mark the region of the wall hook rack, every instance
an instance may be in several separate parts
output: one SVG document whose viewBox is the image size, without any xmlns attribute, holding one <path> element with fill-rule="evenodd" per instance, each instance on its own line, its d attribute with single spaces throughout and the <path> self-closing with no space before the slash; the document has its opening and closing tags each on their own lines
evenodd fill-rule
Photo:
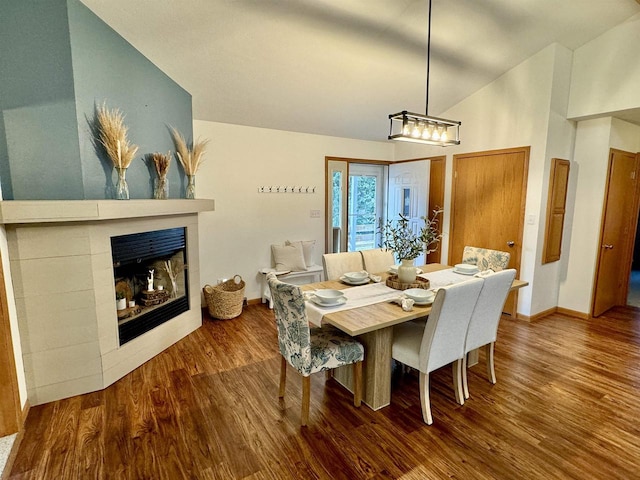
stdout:
<svg viewBox="0 0 640 480">
<path fill-rule="evenodd" d="M 305 194 L 316 193 L 316 186 L 287 186 L 274 185 L 270 186 L 258 186 L 258 193 L 298 193 Z"/>
</svg>

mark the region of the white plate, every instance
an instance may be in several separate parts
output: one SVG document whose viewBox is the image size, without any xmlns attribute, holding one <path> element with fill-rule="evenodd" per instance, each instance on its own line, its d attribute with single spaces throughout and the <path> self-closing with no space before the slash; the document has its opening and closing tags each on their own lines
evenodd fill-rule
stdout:
<svg viewBox="0 0 640 480">
<path fill-rule="evenodd" d="M 336 302 L 332 303 L 326 303 L 324 302 L 316 296 L 312 295 L 309 300 L 319 306 L 326 307 L 333 307 L 338 306 L 343 304 L 347 301 L 346 297 L 340 297 Z"/>
<path fill-rule="evenodd" d="M 423 306 L 429 305 L 432 304 L 435 299 L 435 297 L 428 300 L 422 302 L 418 301 L 414 301 L 414 305 Z"/>
<path fill-rule="evenodd" d="M 346 272 L 341 276 L 343 276 L 348 279 L 352 282 L 359 282 L 369 278 L 369 274 L 365 271 L 359 271 L 357 272 Z"/>
<path fill-rule="evenodd" d="M 429 290 L 417 288 L 412 288 L 403 291 L 403 294 L 414 301 L 416 303 L 420 304 L 424 304 L 432 302 L 435 296 L 433 292 Z"/>
<path fill-rule="evenodd" d="M 480 271 L 476 269 L 475 271 L 461 271 L 455 268 L 453 270 L 455 274 L 456 273 L 464 275 L 471 276 L 476 274 Z"/>
<path fill-rule="evenodd" d="M 352 281 L 346 278 L 347 277 L 341 275 L 340 280 L 344 283 L 355 286 L 364 285 L 368 283 L 369 283 L 370 279 L 366 278 L 360 281 Z"/>
</svg>

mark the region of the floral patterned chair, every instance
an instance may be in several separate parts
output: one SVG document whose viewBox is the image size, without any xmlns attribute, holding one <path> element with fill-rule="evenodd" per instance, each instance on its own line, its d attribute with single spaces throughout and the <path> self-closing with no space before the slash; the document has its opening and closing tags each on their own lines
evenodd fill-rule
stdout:
<svg viewBox="0 0 640 480">
<path fill-rule="evenodd" d="M 279 348 L 282 358 L 281 363 L 279 397 L 284 398 L 287 362 L 303 376 L 302 384 L 303 390 L 301 421 L 302 426 L 306 426 L 308 420 L 310 397 L 310 375 L 317 372 L 325 371 L 353 363 L 354 393 L 354 406 L 359 407 L 361 403 L 362 389 L 362 362 L 364 358 L 364 348 L 362 344 L 331 326 L 320 328 L 310 328 L 307 320 L 304 297 L 299 287 L 279 281 L 274 273 L 268 273 L 267 279 L 274 305 L 274 311 L 277 324 Z"/>
<path fill-rule="evenodd" d="M 462 263 L 473 264 L 477 265 L 479 270 L 484 271 L 490 269 L 494 271 L 500 271 L 507 268 L 510 260 L 510 253 L 501 251 L 482 248 L 469 246 L 465 246 L 463 252 Z"/>
</svg>

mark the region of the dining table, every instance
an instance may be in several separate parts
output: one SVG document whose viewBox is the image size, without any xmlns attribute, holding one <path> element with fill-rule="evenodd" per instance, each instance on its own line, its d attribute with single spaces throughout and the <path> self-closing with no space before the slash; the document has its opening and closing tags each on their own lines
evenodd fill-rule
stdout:
<svg viewBox="0 0 640 480">
<path fill-rule="evenodd" d="M 307 313 L 310 322 L 319 325 L 329 324 L 360 341 L 365 348 L 365 358 L 363 364 L 363 402 L 375 411 L 390 404 L 391 392 L 393 326 L 407 321 L 428 317 L 431 310 L 431 304 L 423 305 L 414 304 L 410 310 L 406 311 L 399 304 L 392 301 L 387 293 L 380 301 L 355 307 L 348 305 L 337 308 L 322 308 L 309 301 L 307 303 Z M 441 286 L 452 283 L 451 277 L 452 267 L 444 264 L 433 263 L 418 267 L 422 271 L 421 278 L 433 277 L 430 288 L 438 287 L 435 281 L 436 277 L 442 280 Z M 340 280 L 329 280 L 299 286 L 307 296 L 317 289 L 334 289 L 343 290 L 357 287 L 347 284 Z M 343 367 L 334 370 L 333 375 L 335 379 L 349 390 L 353 391 L 352 369 Z M 516 279 L 511 288 L 512 292 L 528 285 L 528 282 Z M 380 278 L 380 283 L 384 283 L 389 276 L 390 272 L 381 272 L 370 276 Z M 402 297 L 402 291 L 397 289 L 397 295 L 390 295 L 394 297 Z M 464 281 L 469 277 L 458 279 Z"/>
</svg>

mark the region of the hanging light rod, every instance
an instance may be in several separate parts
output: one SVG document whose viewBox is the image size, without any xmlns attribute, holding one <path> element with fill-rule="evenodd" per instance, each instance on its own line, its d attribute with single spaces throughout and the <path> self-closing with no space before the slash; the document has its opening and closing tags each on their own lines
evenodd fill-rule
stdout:
<svg viewBox="0 0 640 480">
<path fill-rule="evenodd" d="M 459 145 L 460 141 L 459 131 L 461 122 L 428 116 L 429 93 L 431 26 L 431 6 L 432 0 L 429 0 L 427 52 L 426 92 L 425 111 L 425 115 L 404 111 L 389 115 L 390 125 L 389 140 L 395 140 L 442 146 Z"/>
</svg>

